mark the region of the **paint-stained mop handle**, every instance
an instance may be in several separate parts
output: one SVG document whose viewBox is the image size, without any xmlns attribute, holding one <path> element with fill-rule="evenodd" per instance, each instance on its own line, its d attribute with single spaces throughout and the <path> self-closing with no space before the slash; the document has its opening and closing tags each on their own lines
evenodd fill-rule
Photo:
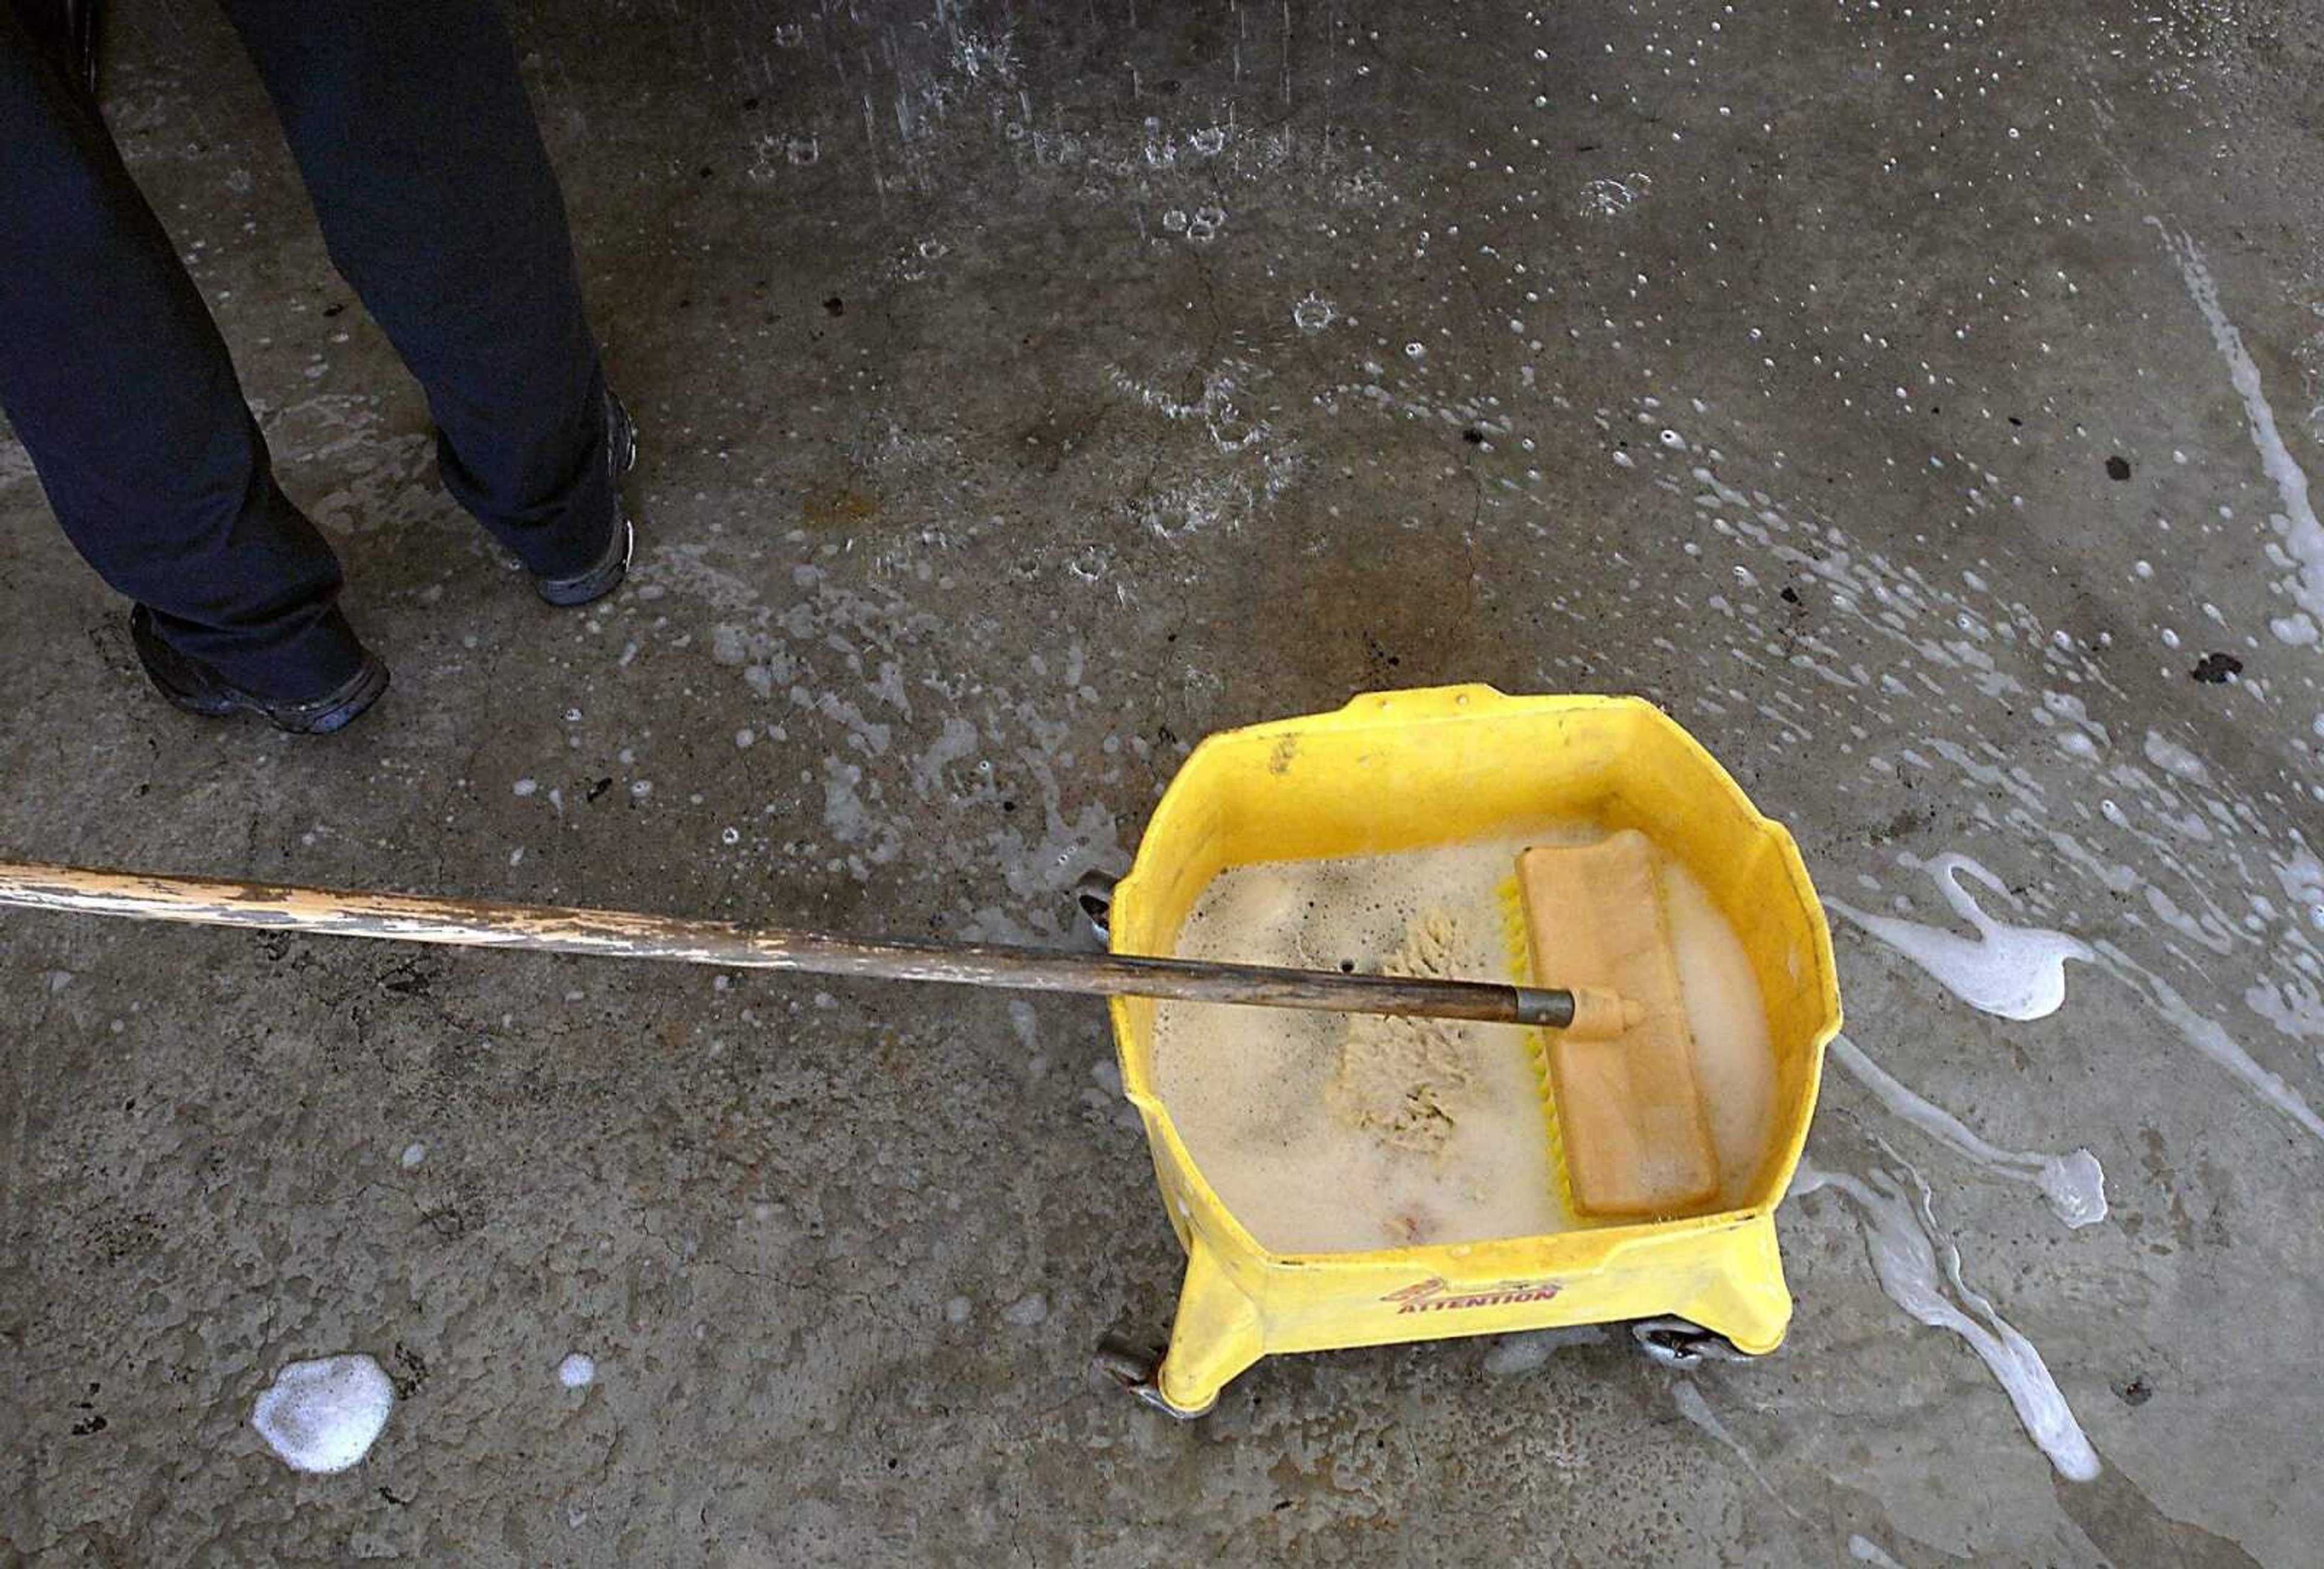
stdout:
<svg viewBox="0 0 2324 1569">
<path fill-rule="evenodd" d="M 18 863 L 0 863 L 0 905 L 178 922 L 444 945 L 650 959 L 884 980 L 910 981 L 1531 1025 L 1594 1035 L 1618 1035 L 1634 1008 L 1609 994 L 1462 981 L 1394 977 L 1000 946 L 951 946 L 848 938 L 800 931 L 597 909 L 553 908 L 279 886 Z"/>
</svg>

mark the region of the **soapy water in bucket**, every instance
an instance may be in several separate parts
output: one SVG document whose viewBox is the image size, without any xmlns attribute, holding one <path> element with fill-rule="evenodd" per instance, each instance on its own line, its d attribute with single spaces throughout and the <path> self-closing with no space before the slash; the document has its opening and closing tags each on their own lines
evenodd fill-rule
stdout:
<svg viewBox="0 0 2324 1569">
<path fill-rule="evenodd" d="M 1161 1002 L 1156 1010 L 1156 1086 L 1195 1164 L 1237 1220 L 1269 1251 L 1301 1253 L 1369 1250 L 1544 1234 L 1577 1225 L 1563 1200 L 1530 1031 L 1516 1027 Z M 1588 843 L 1602 834 L 1594 824 L 1563 822 L 1485 840 L 1371 857 L 1256 863 L 1226 870 L 1198 898 L 1176 946 L 1181 956 L 1319 968 L 1513 980 L 1500 896 L 1521 850 L 1533 844 Z M 1722 1180 L 1721 1204 L 1740 1201 L 1766 1155 L 1774 1097 L 1773 1063 L 1762 999 L 1741 943 L 1695 879 L 1667 860 L 1663 870 L 1670 926 Z"/>
</svg>

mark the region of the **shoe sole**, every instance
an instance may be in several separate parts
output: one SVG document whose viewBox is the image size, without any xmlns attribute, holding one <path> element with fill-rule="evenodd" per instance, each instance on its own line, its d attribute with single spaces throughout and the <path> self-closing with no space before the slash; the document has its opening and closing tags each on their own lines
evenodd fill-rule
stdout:
<svg viewBox="0 0 2324 1569">
<path fill-rule="evenodd" d="M 623 510 L 621 514 L 622 536 L 618 563 L 609 567 L 603 564 L 578 577 L 561 580 L 533 579 L 540 599 L 556 608 L 573 608 L 587 605 L 612 594 L 624 580 L 634 552 L 634 524 Z M 633 470 L 639 455 L 636 425 L 616 401 L 614 406 L 620 409 L 622 447 L 611 464 L 613 480 L 616 485 Z"/>
<path fill-rule="evenodd" d="M 221 681 L 195 690 L 179 684 L 162 667 L 170 660 L 185 660 L 160 639 L 145 606 L 137 605 L 129 618 L 130 641 L 150 685 L 172 706 L 202 718 L 221 719 L 245 713 L 259 715 L 280 731 L 298 734 L 326 734 L 342 729 L 368 709 L 386 691 L 392 678 L 388 668 L 376 655 L 364 650 L 357 673 L 337 693 L 305 704 L 268 705 L 262 699 L 235 690 Z"/>
<path fill-rule="evenodd" d="M 346 727 L 369 709 L 388 690 L 392 676 L 384 662 L 375 658 L 368 660 L 362 681 L 355 691 L 326 714 L 311 721 L 291 723 L 268 714 L 269 722 L 286 733 L 316 735 L 333 734 Z"/>
<path fill-rule="evenodd" d="M 374 657 L 367 660 L 358 685 L 350 694 L 318 715 L 286 717 L 254 700 L 224 695 L 208 697 L 164 684 L 148 669 L 149 681 L 164 699 L 179 710 L 208 718 L 229 718 L 241 714 L 255 715 L 286 734 L 313 735 L 331 734 L 344 728 L 370 708 L 389 688 L 392 678 L 388 667 Z"/>
<path fill-rule="evenodd" d="M 536 593 L 544 602 L 557 608 L 570 608 L 588 605 L 615 591 L 625 578 L 634 549 L 634 529 L 625 512 L 621 519 L 622 533 L 618 558 L 576 578 L 562 580 L 535 579 Z"/>
</svg>

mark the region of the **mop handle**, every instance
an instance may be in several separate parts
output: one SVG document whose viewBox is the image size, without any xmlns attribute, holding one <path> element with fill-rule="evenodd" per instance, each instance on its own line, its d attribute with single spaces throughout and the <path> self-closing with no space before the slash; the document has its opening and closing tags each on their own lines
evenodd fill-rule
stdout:
<svg viewBox="0 0 2324 1569">
<path fill-rule="evenodd" d="M 1618 1022 L 1626 1005 L 1603 992 L 1555 989 L 1002 946 L 946 945 L 846 937 L 798 930 L 590 909 L 556 908 L 282 886 L 22 863 L 0 863 L 0 905 L 323 936 L 361 937 L 408 942 L 646 959 L 881 980 L 940 983 L 1023 990 L 1232 1003 L 1333 1012 L 1423 1017 L 1568 1029 L 1581 1013 L 1585 1030 L 1609 1007 Z"/>
</svg>

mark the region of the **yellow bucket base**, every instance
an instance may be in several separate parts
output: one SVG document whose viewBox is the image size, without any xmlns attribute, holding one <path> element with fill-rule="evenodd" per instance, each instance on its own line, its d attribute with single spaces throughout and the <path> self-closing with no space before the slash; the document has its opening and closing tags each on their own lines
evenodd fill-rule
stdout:
<svg viewBox="0 0 2324 1569">
<path fill-rule="evenodd" d="M 1530 820 L 1581 817 L 1646 831 L 1700 880 L 1743 940 L 1766 1003 L 1776 1074 L 1770 1151 L 1742 1206 L 1715 1214 L 1462 1244 L 1314 1255 L 1274 1255 L 1261 1249 L 1199 1174 L 1154 1089 L 1152 1002 L 1116 998 L 1111 1011 L 1126 1094 L 1140 1111 L 1168 1215 L 1189 1261 L 1157 1393 L 1184 1415 L 1209 1409 L 1226 1383 L 1265 1355 L 1668 1315 L 1686 1318 L 1757 1355 L 1780 1344 L 1791 1313 L 1772 1214 L 1795 1168 L 1816 1100 L 1822 1050 L 1841 1023 L 1828 928 L 1792 837 L 1759 814 L 1725 771 L 1676 724 L 1639 698 L 1505 696 L 1485 686 L 1361 695 L 1338 712 L 1225 732 L 1203 742 L 1167 789 L 1111 901 L 1111 944 L 1118 954 L 1168 954 L 1195 899 L 1222 869 L 1252 862 L 1380 854 L 1485 836 Z"/>
</svg>

